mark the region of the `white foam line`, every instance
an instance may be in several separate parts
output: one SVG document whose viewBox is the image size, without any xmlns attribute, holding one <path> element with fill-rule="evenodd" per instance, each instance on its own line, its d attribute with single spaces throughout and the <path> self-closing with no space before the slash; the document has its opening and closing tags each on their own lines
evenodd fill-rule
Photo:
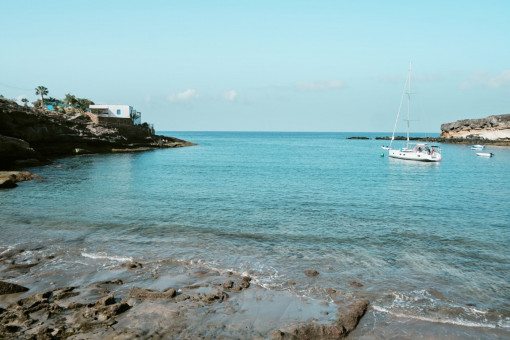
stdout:
<svg viewBox="0 0 510 340">
<path fill-rule="evenodd" d="M 102 259 L 114 261 L 123 262 L 129 262 L 133 260 L 131 257 L 120 257 L 110 256 L 99 254 L 95 254 L 81 253 L 82 256 L 85 257 L 93 259 Z"/>
<path fill-rule="evenodd" d="M 384 312 L 398 317 L 415 319 L 430 322 L 446 324 L 451 324 L 461 326 L 475 327 L 482 328 L 495 328 L 499 327 L 504 328 L 510 328 L 510 327 L 502 325 L 485 324 L 473 322 L 465 321 L 460 321 L 445 319 L 438 319 L 416 316 L 408 315 L 400 313 L 396 313 L 375 305 L 371 305 L 373 309 L 380 312 Z"/>
</svg>

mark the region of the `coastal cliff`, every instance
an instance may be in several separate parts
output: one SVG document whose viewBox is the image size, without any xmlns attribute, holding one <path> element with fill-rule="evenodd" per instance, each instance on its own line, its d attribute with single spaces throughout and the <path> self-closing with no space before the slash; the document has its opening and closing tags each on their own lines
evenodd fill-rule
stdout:
<svg viewBox="0 0 510 340">
<path fill-rule="evenodd" d="M 13 101 L 0 98 L 0 169 L 10 169 L 47 163 L 50 159 L 70 155 L 84 153 L 106 153 L 110 152 L 143 150 L 161 147 L 178 147 L 195 145 L 189 142 L 175 138 L 155 135 L 153 130 L 147 124 L 141 125 L 133 125 L 129 124 L 117 125 L 94 122 L 85 112 L 78 112 L 71 114 L 64 114 L 51 112 L 37 108 L 31 108 L 20 106 Z"/>
<path fill-rule="evenodd" d="M 441 127 L 441 138 L 452 138 L 475 139 L 497 141 L 510 141 L 510 114 L 506 114 L 504 115 L 492 115 L 485 118 L 477 119 L 471 119 L 459 120 L 455 122 L 442 124 Z"/>
</svg>

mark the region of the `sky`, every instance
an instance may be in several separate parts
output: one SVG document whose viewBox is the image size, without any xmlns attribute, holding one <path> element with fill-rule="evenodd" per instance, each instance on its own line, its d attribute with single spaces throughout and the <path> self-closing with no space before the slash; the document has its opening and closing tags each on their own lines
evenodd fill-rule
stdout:
<svg viewBox="0 0 510 340">
<path fill-rule="evenodd" d="M 505 0 L 351 1 L 238 1 L 128 1 L 81 0 L 67 1 L 0 1 L 0 94 L 7 98 L 36 100 L 35 87 L 42 85 L 48 88 L 50 96 L 63 99 L 66 93 L 93 100 L 97 104 L 128 104 L 142 113 L 142 121 L 152 123 L 157 131 L 263 131 L 392 132 L 410 63 L 412 67 L 410 131 L 440 133 L 440 124 L 463 119 L 510 113 L 510 1 Z M 397 130 L 404 131 L 404 121 L 399 119 Z"/>
</svg>

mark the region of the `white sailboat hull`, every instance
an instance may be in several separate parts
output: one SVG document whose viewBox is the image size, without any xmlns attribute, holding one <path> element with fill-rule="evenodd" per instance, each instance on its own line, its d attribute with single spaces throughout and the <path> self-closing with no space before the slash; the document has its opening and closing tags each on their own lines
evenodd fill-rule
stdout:
<svg viewBox="0 0 510 340">
<path fill-rule="evenodd" d="M 441 153 L 437 152 L 430 153 L 423 151 L 418 151 L 411 149 L 390 149 L 389 152 L 389 157 L 407 160 L 426 162 L 441 162 Z"/>
</svg>

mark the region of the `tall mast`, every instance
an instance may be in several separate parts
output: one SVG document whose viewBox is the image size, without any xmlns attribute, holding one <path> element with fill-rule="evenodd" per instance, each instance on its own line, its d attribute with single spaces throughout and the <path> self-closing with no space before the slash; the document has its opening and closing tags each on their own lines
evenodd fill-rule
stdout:
<svg viewBox="0 0 510 340">
<path fill-rule="evenodd" d="M 405 94 L 410 92 L 409 87 L 410 89 L 410 83 L 409 85 L 410 79 L 410 71 L 409 71 L 404 84 L 402 92 L 400 104 L 398 110 L 397 116 L 395 122 L 393 131 L 389 147 L 391 149 L 393 141 L 394 141 L 395 134 L 401 111 L 403 104 Z M 409 116 L 408 118 L 408 127 L 409 125 Z M 408 135 L 409 133 L 409 126 L 408 128 Z M 408 145 L 409 143 L 409 136 L 408 138 Z M 409 105 L 408 107 L 408 112 L 409 110 Z M 408 100 L 409 102 L 409 97 Z"/>
<path fill-rule="evenodd" d="M 410 119 L 410 104 L 411 86 L 411 67 L 412 65 L 410 60 L 408 79 L 408 91 L 407 93 L 408 99 L 407 126 L 407 148 L 409 148 L 409 141 L 410 141 L 409 137 Z"/>
</svg>

